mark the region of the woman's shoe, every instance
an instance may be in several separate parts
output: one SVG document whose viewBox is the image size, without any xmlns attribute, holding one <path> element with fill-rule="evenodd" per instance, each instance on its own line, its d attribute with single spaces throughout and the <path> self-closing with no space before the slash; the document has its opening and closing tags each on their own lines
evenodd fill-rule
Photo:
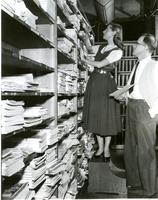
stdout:
<svg viewBox="0 0 158 200">
<path fill-rule="evenodd" d="M 104 162 L 108 163 L 109 161 L 110 163 L 110 158 L 112 157 L 108 156 L 110 157 L 104 157 Z"/>
<path fill-rule="evenodd" d="M 94 157 L 98 158 L 103 156 L 103 152 L 100 154 L 96 154 L 95 152 Z"/>
</svg>

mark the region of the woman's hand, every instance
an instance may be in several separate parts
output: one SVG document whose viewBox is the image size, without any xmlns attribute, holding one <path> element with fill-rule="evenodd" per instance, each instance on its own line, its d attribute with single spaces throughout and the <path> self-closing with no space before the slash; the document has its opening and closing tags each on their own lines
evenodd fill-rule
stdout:
<svg viewBox="0 0 158 200">
<path fill-rule="evenodd" d="M 88 65 L 87 67 L 88 71 L 93 72 L 94 70 L 94 66 Z"/>
</svg>

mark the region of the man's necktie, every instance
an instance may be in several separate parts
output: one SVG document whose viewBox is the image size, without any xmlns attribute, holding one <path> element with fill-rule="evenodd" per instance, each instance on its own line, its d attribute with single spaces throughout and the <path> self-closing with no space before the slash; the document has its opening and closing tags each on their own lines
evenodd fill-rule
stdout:
<svg viewBox="0 0 158 200">
<path fill-rule="evenodd" d="M 134 72 L 131 80 L 130 85 L 133 85 L 134 83 L 136 72 L 137 68 L 139 64 L 139 61 L 136 62 L 136 63 Z M 133 92 L 134 86 L 129 89 L 129 94 Z"/>
</svg>

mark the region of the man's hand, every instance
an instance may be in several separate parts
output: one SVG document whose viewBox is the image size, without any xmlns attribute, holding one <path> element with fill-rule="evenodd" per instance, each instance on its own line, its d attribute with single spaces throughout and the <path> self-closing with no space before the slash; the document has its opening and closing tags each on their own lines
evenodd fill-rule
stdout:
<svg viewBox="0 0 158 200">
<path fill-rule="evenodd" d="M 117 96 L 113 97 L 117 100 L 120 101 L 125 101 L 127 104 L 127 98 L 128 100 L 127 93 L 124 93 L 124 94 Z"/>
</svg>

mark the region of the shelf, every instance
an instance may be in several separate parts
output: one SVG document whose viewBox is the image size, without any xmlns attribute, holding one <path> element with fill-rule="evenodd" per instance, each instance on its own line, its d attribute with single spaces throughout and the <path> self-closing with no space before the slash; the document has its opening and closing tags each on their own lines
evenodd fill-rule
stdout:
<svg viewBox="0 0 158 200">
<path fill-rule="evenodd" d="M 78 93 L 79 98 L 80 97 L 84 96 L 84 93 Z"/>
<path fill-rule="evenodd" d="M 47 39 L 41 34 L 36 30 L 28 25 L 15 15 L 11 14 L 12 15 L 7 14 L 6 12 L 2 10 L 2 39 L 3 41 L 12 45 L 16 47 L 21 49 L 24 48 L 53 48 L 55 47 L 54 44 Z M 14 30 L 14 34 L 13 32 Z"/>
<path fill-rule="evenodd" d="M 76 97 L 78 95 L 76 94 L 66 94 L 58 93 L 58 97 Z"/>
<path fill-rule="evenodd" d="M 28 71 L 33 72 L 35 72 L 39 74 L 49 73 L 54 72 L 54 68 L 50 67 L 46 65 L 30 59 L 26 57 L 22 56 L 20 56 L 18 52 L 12 51 L 14 50 L 2 48 L 2 66 L 4 66 L 3 70 L 2 68 L 2 73 L 9 72 L 10 70 L 17 71 L 22 71 L 24 74 L 24 69 L 26 69 L 28 74 Z M 6 67 L 7 65 L 7 69 Z"/>
<path fill-rule="evenodd" d="M 16 131 L 11 132 L 7 134 L 1 134 L 3 140 L 4 139 L 8 139 L 8 138 L 19 134 L 23 132 L 26 132 L 31 129 L 39 128 L 48 124 L 55 120 L 55 117 L 50 117 L 42 121 L 42 123 L 40 124 L 25 128 L 25 127 Z"/>
<path fill-rule="evenodd" d="M 43 9 L 38 1 L 34 0 L 24 0 L 25 4 L 30 11 L 35 15 L 38 16 L 37 24 L 50 24 L 55 23 L 55 19 L 54 19 Z"/>
<path fill-rule="evenodd" d="M 2 92 L 2 97 L 9 96 L 40 96 L 43 97 L 41 96 L 45 97 L 44 96 L 48 97 L 56 95 L 53 93 L 55 92 Z"/>
<path fill-rule="evenodd" d="M 66 14 L 64 14 L 62 9 L 59 7 L 58 2 L 57 5 L 57 14 L 60 18 L 66 25 L 67 28 L 72 28 L 73 26 L 73 25 L 69 19 L 68 20 L 67 16 L 64 15 Z"/>
<path fill-rule="evenodd" d="M 59 122 L 66 118 L 66 119 L 70 117 L 71 116 L 73 116 L 77 114 L 77 112 L 69 112 L 71 113 L 66 113 L 60 116 L 58 116 L 58 122 Z"/>
<path fill-rule="evenodd" d="M 23 128 L 9 133 L 7 134 L 1 134 L 2 139 L 6 139 L 13 136 L 25 131 L 25 128 Z"/>
<path fill-rule="evenodd" d="M 68 132 L 60 138 L 58 139 L 58 143 L 61 143 L 70 133 L 76 129 L 76 126 L 74 127 L 70 130 L 68 131 L 70 132 Z"/>
<path fill-rule="evenodd" d="M 75 63 L 74 59 L 69 55 L 61 50 L 61 49 L 58 48 L 58 64 L 62 64 L 65 63 L 66 64 Z"/>
</svg>

